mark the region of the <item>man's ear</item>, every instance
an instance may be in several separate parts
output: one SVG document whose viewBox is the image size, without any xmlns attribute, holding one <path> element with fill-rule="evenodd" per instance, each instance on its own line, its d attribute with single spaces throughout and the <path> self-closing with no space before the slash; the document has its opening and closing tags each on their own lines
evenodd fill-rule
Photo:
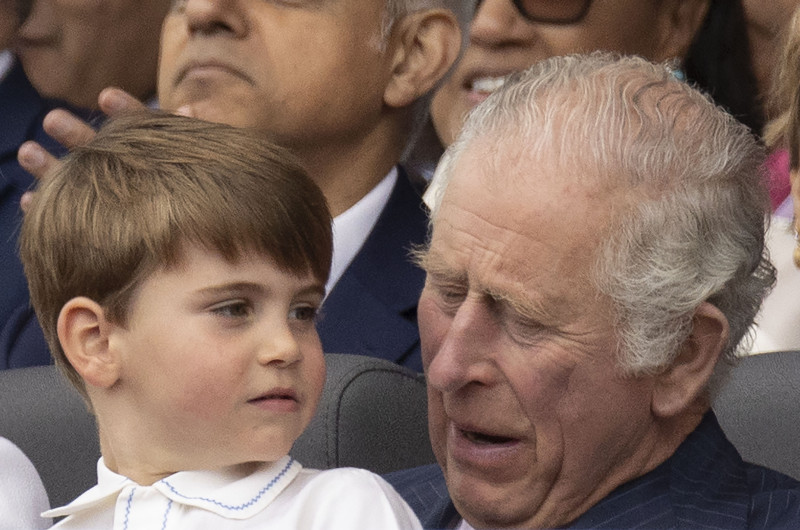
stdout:
<svg viewBox="0 0 800 530">
<path fill-rule="evenodd" d="M 409 14 L 398 20 L 392 34 L 394 49 L 391 77 L 384 92 L 384 103 L 390 107 L 399 108 L 408 106 L 427 93 L 444 77 L 459 56 L 461 44 L 461 33 L 457 19 L 452 12 L 442 9 L 432 9 Z"/>
<path fill-rule="evenodd" d="M 729 325 L 727 319 L 717 307 L 705 301 L 696 310 L 692 320 L 692 332 L 681 347 L 676 359 L 664 372 L 656 376 L 651 408 L 656 417 L 672 417 L 688 409 L 702 398 L 723 349 L 727 343 L 729 334 Z"/>
<path fill-rule="evenodd" d="M 661 16 L 654 30 L 659 32 L 660 37 L 657 41 L 654 60 L 661 61 L 672 59 L 677 59 L 681 61 L 685 58 L 694 39 L 704 22 L 709 10 L 710 0 L 669 0 L 663 3 Z"/>
<path fill-rule="evenodd" d="M 117 355 L 110 346 L 109 335 L 113 325 L 107 321 L 103 308 L 91 299 L 84 297 L 77 297 L 68 301 L 61 310 L 57 324 L 57 331 L 60 343 L 69 362 L 89 386 L 108 388 L 118 381 L 120 364 Z"/>
</svg>

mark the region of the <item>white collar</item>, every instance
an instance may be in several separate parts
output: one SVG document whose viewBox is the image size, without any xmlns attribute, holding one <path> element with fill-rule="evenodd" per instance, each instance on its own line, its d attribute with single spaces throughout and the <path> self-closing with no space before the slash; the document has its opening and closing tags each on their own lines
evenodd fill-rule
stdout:
<svg viewBox="0 0 800 530">
<path fill-rule="evenodd" d="M 265 463 L 252 473 L 245 475 L 233 468 L 211 471 L 182 471 L 169 476 L 149 486 L 140 486 L 131 480 L 108 469 L 101 457 L 98 463 L 98 484 L 64 507 L 56 508 L 43 513 L 43 517 L 58 517 L 70 515 L 89 509 L 127 488 L 152 488 L 176 503 L 200 508 L 230 519 L 245 519 L 264 509 L 288 486 L 303 467 L 288 455 L 273 463 Z"/>
<path fill-rule="evenodd" d="M 389 199 L 398 177 L 398 169 L 394 166 L 391 171 L 366 195 L 350 208 L 333 219 L 333 257 L 329 279 L 326 286 L 326 292 L 330 293 L 344 272 L 358 253 L 372 230 Z"/>
<path fill-rule="evenodd" d="M 461 520 L 460 524 L 456 527 L 456 530 L 475 530 L 466 520 L 462 519 Z"/>
<path fill-rule="evenodd" d="M 2 50 L 0 53 L 0 82 L 2 82 L 5 78 L 11 69 L 14 63 L 14 57 L 10 50 Z"/>
</svg>

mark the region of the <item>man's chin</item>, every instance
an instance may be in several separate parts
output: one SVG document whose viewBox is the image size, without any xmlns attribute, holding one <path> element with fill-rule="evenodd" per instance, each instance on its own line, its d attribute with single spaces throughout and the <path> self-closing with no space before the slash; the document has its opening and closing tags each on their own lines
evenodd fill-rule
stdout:
<svg viewBox="0 0 800 530">
<path fill-rule="evenodd" d="M 255 128 L 258 124 L 254 122 L 252 113 L 248 113 L 244 109 L 237 106 L 233 107 L 227 102 L 223 104 L 208 100 L 202 100 L 171 106 L 170 112 L 206 121 L 229 125 L 235 127 L 251 127 Z"/>
<path fill-rule="evenodd" d="M 532 527 L 532 521 L 521 514 L 509 513 L 509 507 L 506 503 L 498 502 L 493 504 L 485 502 L 481 502 L 469 499 L 463 499 L 460 503 L 454 499 L 454 504 L 459 514 L 474 528 L 490 528 L 494 529 L 513 528 L 521 528 Z"/>
<path fill-rule="evenodd" d="M 536 514 L 530 512 L 532 506 L 514 506 L 508 501 L 514 497 L 521 498 L 520 492 L 508 491 L 499 486 L 488 483 L 479 483 L 469 480 L 462 480 L 457 483 L 448 481 L 448 488 L 455 507 L 460 515 L 475 528 L 517 528 L 529 526 L 529 518 Z"/>
</svg>

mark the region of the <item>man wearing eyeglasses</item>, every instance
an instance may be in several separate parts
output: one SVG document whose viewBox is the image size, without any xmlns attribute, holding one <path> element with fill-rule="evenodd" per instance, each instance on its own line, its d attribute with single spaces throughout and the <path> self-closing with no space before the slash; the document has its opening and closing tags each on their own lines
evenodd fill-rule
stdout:
<svg viewBox="0 0 800 530">
<path fill-rule="evenodd" d="M 503 84 L 508 75 L 552 56 L 603 50 L 639 55 L 654 61 L 675 60 L 679 63 L 686 56 L 692 41 L 707 13 L 710 0 L 480 0 L 470 30 L 468 47 L 455 71 L 438 90 L 431 105 L 432 122 L 410 156 L 409 163 L 418 172 L 429 178 L 441 152 L 441 146 L 447 147 L 459 132 L 466 113 Z"/>
</svg>

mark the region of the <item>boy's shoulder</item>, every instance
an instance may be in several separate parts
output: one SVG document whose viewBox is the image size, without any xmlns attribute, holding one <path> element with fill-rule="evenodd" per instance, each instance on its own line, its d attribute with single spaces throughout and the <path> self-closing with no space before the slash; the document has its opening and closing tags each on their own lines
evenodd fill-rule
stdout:
<svg viewBox="0 0 800 530">
<path fill-rule="evenodd" d="M 286 492 L 287 501 L 293 504 L 290 509 L 313 506 L 316 517 L 327 518 L 337 526 L 359 528 L 365 525 L 377 528 L 420 528 L 419 522 L 411 509 L 393 487 L 380 476 L 365 469 L 351 468 L 337 468 L 325 470 L 309 469 L 303 468 Z"/>
<path fill-rule="evenodd" d="M 350 467 L 323 470 L 307 468 L 301 469 L 293 484 L 296 489 L 306 491 L 309 495 L 318 494 L 334 498 L 339 496 L 360 495 L 364 498 L 400 497 L 393 487 L 380 476 L 368 470 Z"/>
</svg>

